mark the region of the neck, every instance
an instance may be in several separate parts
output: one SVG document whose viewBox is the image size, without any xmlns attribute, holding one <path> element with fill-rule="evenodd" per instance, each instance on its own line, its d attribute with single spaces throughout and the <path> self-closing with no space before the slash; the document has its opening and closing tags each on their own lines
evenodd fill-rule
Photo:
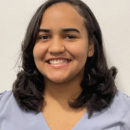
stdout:
<svg viewBox="0 0 130 130">
<path fill-rule="evenodd" d="M 80 82 L 78 85 L 77 82 L 72 84 L 66 84 L 68 83 L 60 84 L 61 83 L 57 84 L 53 83 L 49 82 L 49 83 L 45 85 L 45 91 L 44 93 L 45 97 L 48 96 L 54 98 L 56 100 L 61 99 L 65 99 L 69 100 L 69 99 L 78 97 L 82 90 L 81 86 L 80 88 Z"/>
<path fill-rule="evenodd" d="M 82 80 L 82 76 L 80 79 L 79 77 L 73 81 L 69 82 L 59 83 L 55 83 L 47 79 L 44 80 L 45 85 L 45 89 L 44 94 L 45 102 L 48 104 L 52 104 L 54 106 L 58 105 L 63 108 L 70 109 L 70 107 L 68 103 L 68 101 L 72 101 L 72 102 L 79 96 L 82 91 L 82 89 L 80 85 L 80 84 Z"/>
</svg>

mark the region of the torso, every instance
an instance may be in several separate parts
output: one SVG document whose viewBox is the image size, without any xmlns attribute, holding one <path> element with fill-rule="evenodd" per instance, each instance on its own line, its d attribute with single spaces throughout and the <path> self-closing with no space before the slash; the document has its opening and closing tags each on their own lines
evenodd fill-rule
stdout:
<svg viewBox="0 0 130 130">
<path fill-rule="evenodd" d="M 85 113 L 86 112 L 86 108 L 78 110 L 71 111 L 59 110 L 55 111 L 52 107 L 51 111 L 46 109 L 46 111 L 42 112 L 43 115 L 45 119 L 47 124 L 51 130 L 70 130 L 75 126 Z"/>
</svg>

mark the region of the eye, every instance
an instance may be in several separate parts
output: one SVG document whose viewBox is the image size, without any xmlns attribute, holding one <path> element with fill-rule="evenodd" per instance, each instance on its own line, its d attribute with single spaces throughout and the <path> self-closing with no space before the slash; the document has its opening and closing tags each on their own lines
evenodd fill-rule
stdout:
<svg viewBox="0 0 130 130">
<path fill-rule="evenodd" d="M 66 35 L 65 38 L 70 39 L 75 39 L 77 37 L 73 35 Z"/>
<path fill-rule="evenodd" d="M 40 35 L 38 39 L 41 39 L 46 40 L 50 38 L 48 35 L 42 35 L 41 37 Z"/>
</svg>

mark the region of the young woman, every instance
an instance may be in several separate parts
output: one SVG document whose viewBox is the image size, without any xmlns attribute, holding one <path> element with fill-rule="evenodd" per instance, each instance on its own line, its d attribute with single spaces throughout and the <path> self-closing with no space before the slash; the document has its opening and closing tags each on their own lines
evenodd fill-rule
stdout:
<svg viewBox="0 0 130 130">
<path fill-rule="evenodd" d="M 130 130 L 130 98 L 118 90 L 116 88 L 114 81 L 118 70 L 114 67 L 108 69 L 108 68 L 104 53 L 102 41 L 101 31 L 95 16 L 86 4 L 79 0 L 49 0 L 39 7 L 30 22 L 22 46 L 22 70 L 18 73 L 16 81 L 14 82 L 12 91 L 6 91 L 0 94 L 0 130 L 53 130 Z"/>
</svg>

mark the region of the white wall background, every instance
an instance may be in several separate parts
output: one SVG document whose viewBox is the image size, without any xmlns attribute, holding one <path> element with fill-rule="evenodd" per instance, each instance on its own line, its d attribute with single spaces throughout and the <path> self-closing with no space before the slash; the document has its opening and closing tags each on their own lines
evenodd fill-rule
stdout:
<svg viewBox="0 0 130 130">
<path fill-rule="evenodd" d="M 130 0 L 84 0 L 85 3 L 91 8 L 100 24 L 103 34 L 104 41 L 104 45 L 106 49 L 107 57 L 109 68 L 112 66 L 116 66 L 117 67 L 119 72 L 118 72 L 116 80 L 116 84 L 118 88 L 128 95 L 130 95 L 130 66 L 129 68 L 130 60 L 130 7 L 129 9 L 130 4 Z M 15 80 L 18 69 L 18 63 L 15 68 L 15 65 L 17 60 L 20 53 L 20 49 L 22 40 L 24 36 L 26 29 L 26 28 L 31 17 L 39 5 L 45 1 L 45 0 L 10 0 L 0 0 L 0 92 L 11 89 L 13 81 Z"/>
</svg>

